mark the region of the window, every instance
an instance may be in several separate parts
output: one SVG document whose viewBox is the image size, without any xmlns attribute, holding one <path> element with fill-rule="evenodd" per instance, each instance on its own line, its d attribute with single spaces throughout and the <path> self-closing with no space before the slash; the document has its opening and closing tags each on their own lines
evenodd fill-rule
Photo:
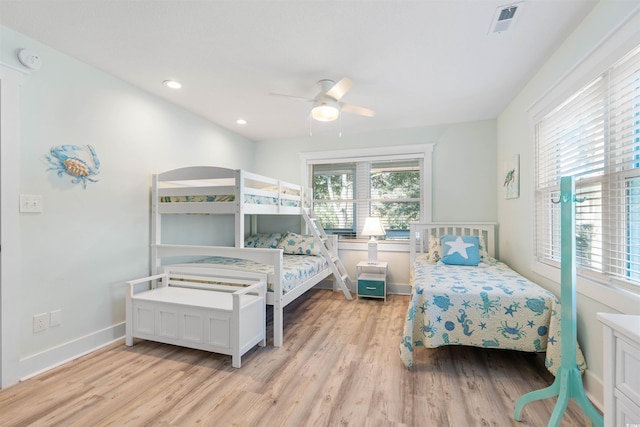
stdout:
<svg viewBox="0 0 640 427">
<path fill-rule="evenodd" d="M 425 185 L 430 185 L 430 173 L 425 173 L 425 156 L 423 152 L 407 154 L 399 154 L 369 156 L 362 150 L 359 157 L 348 156 L 307 159 L 306 163 L 313 192 L 313 210 L 328 234 L 336 234 L 346 237 L 359 237 L 366 217 L 377 216 L 381 218 L 387 234 L 386 239 L 409 239 L 409 223 L 425 220 Z M 431 146 L 428 146 L 428 164 L 430 169 L 430 158 Z"/>
<path fill-rule="evenodd" d="M 560 206 L 552 202 L 559 198 L 560 177 L 573 175 L 576 179 L 576 196 L 586 200 L 576 205 L 576 262 L 579 274 L 588 275 L 601 281 L 622 284 L 633 289 L 640 289 L 640 45 L 632 52 L 548 114 L 535 121 L 536 157 L 536 251 L 537 261 L 558 266 L 560 261 Z"/>
<path fill-rule="evenodd" d="M 340 164 L 321 164 L 312 166 L 312 188 L 314 197 L 313 208 L 323 227 L 327 233 L 351 236 L 355 236 L 355 231 L 356 189 L 354 183 L 356 175 L 356 163 L 342 163 Z"/>
</svg>

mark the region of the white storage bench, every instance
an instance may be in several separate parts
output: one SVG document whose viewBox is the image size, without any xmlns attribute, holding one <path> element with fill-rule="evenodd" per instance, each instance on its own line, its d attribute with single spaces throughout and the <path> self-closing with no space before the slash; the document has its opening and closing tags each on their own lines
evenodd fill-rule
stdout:
<svg viewBox="0 0 640 427">
<path fill-rule="evenodd" d="M 132 346 L 134 338 L 138 338 L 213 352 L 232 356 L 232 366 L 238 369 L 241 365 L 241 356 L 256 345 L 264 346 L 266 339 L 266 275 L 223 270 L 182 267 L 178 268 L 164 267 L 164 273 L 126 282 L 126 345 Z"/>
</svg>

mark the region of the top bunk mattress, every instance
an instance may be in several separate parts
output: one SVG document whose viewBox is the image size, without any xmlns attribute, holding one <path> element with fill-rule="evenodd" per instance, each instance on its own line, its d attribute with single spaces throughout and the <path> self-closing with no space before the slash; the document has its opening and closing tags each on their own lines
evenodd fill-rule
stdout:
<svg viewBox="0 0 640 427">
<path fill-rule="evenodd" d="M 309 255 L 289 255 L 285 254 L 283 257 L 283 281 L 282 285 L 284 293 L 291 291 L 309 279 L 327 268 L 328 264 L 326 260 L 323 256 Z M 234 268 L 248 270 L 261 273 L 270 274 L 274 274 L 274 266 L 244 259 L 215 256 L 196 261 L 194 263 L 207 264 L 211 264 L 221 266 L 230 266 Z M 268 284 L 268 291 L 273 291 L 273 287 L 271 283 Z"/>
<path fill-rule="evenodd" d="M 217 195 L 178 196 L 161 196 L 159 199 L 161 203 L 188 203 L 235 202 L 236 198 L 234 194 L 219 194 Z M 299 207 L 301 201 L 275 197 L 250 194 L 244 194 L 244 203 L 250 204 L 271 205 L 276 206 Z"/>
</svg>

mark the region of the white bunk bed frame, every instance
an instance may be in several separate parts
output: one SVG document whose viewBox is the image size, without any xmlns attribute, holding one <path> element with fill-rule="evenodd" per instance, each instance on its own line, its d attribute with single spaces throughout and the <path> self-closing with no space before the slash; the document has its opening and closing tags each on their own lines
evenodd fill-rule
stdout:
<svg viewBox="0 0 640 427">
<path fill-rule="evenodd" d="M 154 175 L 152 185 L 152 214 L 153 244 L 161 244 L 161 214 L 235 214 L 235 247 L 243 247 L 245 231 L 244 215 L 257 214 L 275 214 L 300 215 L 305 203 L 304 188 L 298 185 L 248 172 L 240 169 L 236 170 L 217 167 L 200 166 L 181 168 Z M 234 201 L 214 201 L 204 202 L 200 201 L 173 203 L 159 203 L 161 197 L 178 197 L 221 196 L 224 195 L 233 195 Z M 245 201 L 245 196 L 267 197 L 276 198 L 277 204 L 250 203 Z M 286 201 L 297 204 L 295 206 L 287 206 Z"/>
<path fill-rule="evenodd" d="M 327 236 L 317 223 L 311 233 L 319 241 L 328 260 L 328 267 L 288 292 L 283 293 L 283 251 L 279 249 L 244 248 L 245 228 L 245 215 L 302 215 L 308 225 L 315 218 L 305 205 L 304 192 L 301 186 L 266 177 L 245 171 L 214 167 L 201 166 L 177 169 L 154 175 L 152 185 L 152 229 L 151 270 L 154 274 L 160 273 L 165 259 L 175 257 L 189 257 L 193 258 L 219 256 L 244 259 L 274 266 L 274 272 L 267 277 L 273 292 L 267 292 L 266 303 L 273 306 L 274 346 L 281 347 L 283 342 L 283 308 L 324 279 L 334 273 L 334 290 L 337 290 L 335 275 L 340 276 L 342 281 L 341 287 L 347 299 L 353 299 L 347 287 L 348 277 L 338 257 L 336 236 Z M 235 215 L 235 247 L 183 245 L 163 244 L 161 237 L 161 222 L 163 214 L 231 214 Z M 170 197 L 203 196 L 234 195 L 234 201 L 186 201 L 174 203 L 160 203 L 161 198 Z M 245 195 L 273 197 L 277 200 L 276 204 L 253 203 L 245 200 Z M 204 269 L 214 267 L 203 263 L 189 265 Z M 215 265 L 219 269 L 242 270 L 236 267 Z M 290 207 L 284 203 L 295 203 Z"/>
</svg>

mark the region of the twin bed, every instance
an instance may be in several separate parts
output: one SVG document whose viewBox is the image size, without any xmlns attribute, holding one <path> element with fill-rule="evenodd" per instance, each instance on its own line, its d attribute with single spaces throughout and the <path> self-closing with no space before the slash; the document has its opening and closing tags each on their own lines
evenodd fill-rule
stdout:
<svg viewBox="0 0 640 427">
<path fill-rule="evenodd" d="M 267 274 L 268 280 L 267 304 L 274 306 L 273 334 L 274 346 L 280 347 L 283 342 L 283 308 L 333 273 L 330 263 L 322 254 L 319 245 L 323 244 L 332 251 L 329 256 L 337 258 L 337 244 L 319 242 L 311 236 L 293 232 L 271 233 L 258 233 L 256 215 L 303 215 L 308 203 L 305 199 L 304 189 L 300 186 L 245 171 L 214 167 L 187 167 L 154 175 L 152 185 L 152 242 L 151 271 L 155 273 L 161 272 L 164 266 L 186 264 L 206 270 L 213 267 L 239 271 L 249 271 Z M 206 246 L 164 243 L 162 221 L 169 215 L 230 215 L 234 217 L 234 246 Z"/>
<path fill-rule="evenodd" d="M 495 232 L 493 224 L 411 224 L 411 234 L 410 251 L 412 291 L 399 348 L 401 359 L 407 367 L 413 366 L 414 354 L 417 347 L 433 348 L 445 345 L 464 345 L 488 348 L 497 348 L 530 352 L 546 352 L 545 365 L 554 376 L 560 364 L 560 302 L 553 294 L 516 273 L 505 264 L 495 259 Z M 450 253 L 453 249 L 442 244 L 444 236 L 477 236 L 478 265 L 461 265 L 454 259 L 452 264 L 445 264 L 442 253 Z M 586 364 L 579 349 L 577 359 L 580 370 L 586 369 Z M 468 246 L 469 252 L 474 248 Z"/>
</svg>

